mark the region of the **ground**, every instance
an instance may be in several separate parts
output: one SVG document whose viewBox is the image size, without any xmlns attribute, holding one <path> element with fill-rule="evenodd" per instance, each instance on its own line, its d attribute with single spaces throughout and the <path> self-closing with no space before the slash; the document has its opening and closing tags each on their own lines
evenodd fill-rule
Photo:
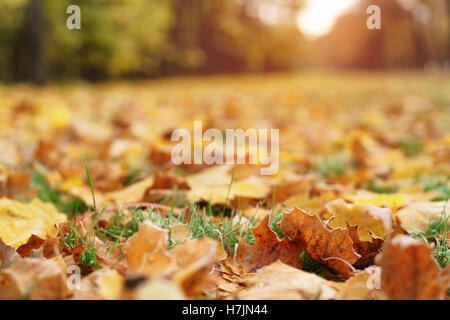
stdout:
<svg viewBox="0 0 450 320">
<path fill-rule="evenodd" d="M 80 299 L 155 299 L 159 298 L 234 299 L 446 299 L 449 279 L 446 201 L 450 194 L 450 77 L 433 77 L 411 72 L 383 73 L 302 72 L 301 73 L 188 78 L 92 84 L 82 83 L 36 87 L 21 85 L 0 87 L 0 222 L 1 298 Z M 174 130 L 184 128 L 193 131 L 195 121 L 201 121 L 204 129 L 279 129 L 279 170 L 273 175 L 261 175 L 262 163 L 234 165 L 174 164 L 170 153 L 177 142 L 170 141 Z"/>
</svg>

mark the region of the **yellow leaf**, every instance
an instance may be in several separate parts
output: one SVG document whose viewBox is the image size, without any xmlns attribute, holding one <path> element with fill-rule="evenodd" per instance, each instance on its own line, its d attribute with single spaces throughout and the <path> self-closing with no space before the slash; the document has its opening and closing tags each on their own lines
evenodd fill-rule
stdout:
<svg viewBox="0 0 450 320">
<path fill-rule="evenodd" d="M 402 227 L 406 228 L 409 231 L 413 231 L 412 230 L 424 232 L 428 227 L 431 221 L 435 220 L 436 222 L 442 218 L 445 202 L 427 202 L 421 201 L 412 203 L 406 207 L 398 211 L 396 215 L 400 220 Z"/>
<path fill-rule="evenodd" d="M 339 199 L 327 203 L 326 206 L 330 216 L 334 216 L 332 220 L 329 222 L 329 226 L 335 228 L 339 227 L 346 228 L 348 223 L 351 225 L 358 225 L 358 234 L 361 241 L 372 241 L 372 237 L 369 231 L 376 235 L 376 236 L 384 239 L 386 235 L 391 231 L 393 214 L 389 208 L 382 208 L 374 205 L 352 204 L 347 204 L 343 199 Z"/>
<path fill-rule="evenodd" d="M 136 297 L 137 300 L 183 300 L 187 299 L 181 288 L 178 284 L 166 280 L 160 279 L 151 279 L 153 280 L 148 280 L 143 284 L 137 288 Z"/>
<path fill-rule="evenodd" d="M 397 209 L 405 204 L 406 200 L 405 196 L 400 194 L 383 194 L 379 195 L 372 195 L 365 197 L 349 197 L 349 200 L 355 203 L 362 204 L 369 204 L 381 207 L 390 207 L 393 211 Z"/>
<path fill-rule="evenodd" d="M 29 237 L 33 234 L 42 238 L 46 238 L 47 234 L 55 236 L 57 231 L 55 225 L 66 221 L 66 216 L 58 212 L 52 203 L 45 203 L 38 199 L 33 200 L 28 204 L 4 198 L 0 199 L 0 238 L 8 245 L 17 248 L 21 245 L 26 243 Z"/>
<path fill-rule="evenodd" d="M 153 175 L 141 181 L 136 183 L 135 183 L 121 190 L 112 192 L 106 194 L 106 198 L 116 205 L 128 204 L 137 202 L 141 201 L 145 194 L 147 190 L 153 186 L 154 180 Z"/>
<path fill-rule="evenodd" d="M 217 166 L 207 169 L 197 174 L 192 175 L 187 178 L 187 181 L 191 189 L 187 194 L 189 201 L 194 202 L 200 200 L 210 201 L 211 205 L 218 204 L 224 204 L 227 200 L 231 200 L 237 197 L 256 199 L 264 198 L 270 191 L 270 187 L 266 184 L 264 179 L 256 177 L 251 177 L 238 181 L 233 181 L 230 189 L 230 184 L 233 176 L 229 173 L 231 166 L 223 165 L 225 166 Z"/>
<path fill-rule="evenodd" d="M 171 240 L 175 243 L 184 241 L 187 239 L 189 230 L 189 225 L 183 224 L 177 224 L 170 227 L 170 236 Z"/>
</svg>

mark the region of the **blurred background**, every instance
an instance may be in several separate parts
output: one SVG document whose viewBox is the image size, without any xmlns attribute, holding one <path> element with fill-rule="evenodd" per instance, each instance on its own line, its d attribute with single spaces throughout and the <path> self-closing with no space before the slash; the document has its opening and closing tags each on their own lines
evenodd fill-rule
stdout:
<svg viewBox="0 0 450 320">
<path fill-rule="evenodd" d="M 435 72 L 448 72 L 450 55 L 450 0 L 203 0 L 0 0 L 0 82 L 26 81 L 41 84 L 49 81 L 127 79 L 164 77 L 178 75 L 267 72 L 303 69 L 360 69 L 367 70 L 418 69 Z M 66 9 L 71 3 L 81 7 L 81 30 L 68 30 L 66 26 Z M 366 26 L 367 7 L 372 4 L 380 5 L 382 26 L 381 30 L 368 30 Z"/>
</svg>

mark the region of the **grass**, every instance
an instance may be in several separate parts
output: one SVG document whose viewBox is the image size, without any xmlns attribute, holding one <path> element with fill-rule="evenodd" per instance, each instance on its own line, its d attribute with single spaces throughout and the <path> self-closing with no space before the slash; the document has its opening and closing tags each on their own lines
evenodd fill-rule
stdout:
<svg viewBox="0 0 450 320">
<path fill-rule="evenodd" d="M 337 281 L 343 281 L 339 279 L 339 273 L 333 269 L 325 265 L 324 265 L 313 259 L 310 256 L 306 251 L 302 251 L 299 258 L 302 266 L 302 270 L 313 273 L 323 278 L 329 279 L 333 279 Z"/>
<path fill-rule="evenodd" d="M 403 140 L 400 144 L 400 148 L 404 153 L 407 157 L 414 157 L 419 155 L 423 151 L 423 147 L 421 141 L 415 138 L 408 138 Z"/>
<path fill-rule="evenodd" d="M 447 201 L 444 206 L 443 211 L 442 218 L 437 221 L 431 221 L 426 231 L 412 234 L 416 237 L 423 240 L 430 244 L 434 244 L 434 256 L 441 268 L 445 268 L 448 264 L 450 259 L 450 247 L 448 246 L 447 239 L 449 217 L 446 212 Z"/>
<path fill-rule="evenodd" d="M 54 204 L 59 211 L 64 213 L 73 214 L 78 210 L 80 212 L 84 212 L 87 208 L 83 201 L 63 193 L 51 187 L 43 175 L 38 171 L 34 169 L 31 173 L 31 186 L 38 189 L 37 195 L 39 199 L 45 202 L 50 202 Z"/>
<path fill-rule="evenodd" d="M 283 213 L 281 209 L 274 211 L 271 215 L 269 221 L 269 226 L 271 229 L 271 230 L 275 232 L 280 240 L 282 240 L 285 236 L 284 232 L 283 232 L 279 226 L 279 222 L 280 222 L 283 216 Z"/>
<path fill-rule="evenodd" d="M 73 249 L 81 244 L 85 250 L 81 254 L 79 259 L 81 263 L 89 268 L 96 269 L 102 268 L 97 259 L 97 255 L 95 249 L 95 230 L 98 226 L 98 222 L 103 213 L 105 209 L 104 207 L 100 213 L 96 213 L 93 222 L 92 220 L 87 233 L 83 238 L 78 231 L 78 225 L 76 222 L 76 210 L 73 218 L 70 231 L 67 233 L 63 239 L 63 246 L 69 249 Z M 96 212 L 96 205 L 94 189 L 92 180 L 87 163 L 86 159 L 84 159 L 85 167 L 87 178 L 89 183 L 94 205 L 94 212 Z M 86 273 L 89 273 L 90 269 L 83 268 Z"/>
<path fill-rule="evenodd" d="M 395 186 L 384 185 L 378 184 L 374 182 L 369 182 L 366 188 L 366 189 L 375 193 L 382 194 L 393 194 L 397 192 L 399 188 Z"/>
<path fill-rule="evenodd" d="M 241 238 L 245 239 L 248 243 L 253 244 L 254 238 L 250 228 L 255 226 L 257 222 L 250 220 L 246 226 L 242 215 L 241 214 L 235 223 L 231 218 L 216 221 L 215 217 L 216 213 L 212 211 L 211 206 L 202 208 L 197 205 L 192 207 L 192 212 L 189 223 L 188 238 L 199 239 L 206 237 L 217 240 L 221 240 L 223 244 L 230 252 L 234 252 L 235 246 Z M 148 221 L 163 229 L 170 230 L 171 226 L 178 224 L 185 224 L 186 222 L 183 217 L 174 216 L 170 213 L 167 217 L 161 215 L 152 209 L 133 209 L 127 218 L 119 211 L 111 218 L 108 225 L 104 227 L 97 227 L 96 233 L 99 238 L 108 243 L 113 243 L 117 245 L 137 232 L 141 223 Z M 172 243 L 169 231 L 169 248 L 173 248 L 180 243 Z"/>
<path fill-rule="evenodd" d="M 432 180 L 426 184 L 424 188 L 424 192 L 435 191 L 439 194 L 438 196 L 432 199 L 432 201 L 446 201 L 450 199 L 450 185 L 446 182 L 441 181 L 437 180 Z"/>
<path fill-rule="evenodd" d="M 124 186 L 127 186 L 132 184 L 137 181 L 140 177 L 141 176 L 141 172 L 140 170 L 135 168 L 131 168 L 128 173 L 128 174 L 123 183 Z"/>
<path fill-rule="evenodd" d="M 337 160 L 333 159 L 325 159 L 319 164 L 318 169 L 319 174 L 325 178 L 338 178 L 345 174 L 345 168 L 344 164 Z"/>
<path fill-rule="evenodd" d="M 184 217 L 172 216 L 176 200 L 172 198 L 172 209 L 167 217 L 163 216 L 151 209 L 129 209 L 130 214 L 126 217 L 119 209 L 104 228 L 99 226 L 98 222 L 106 208 L 97 213 L 97 207 L 94 188 L 87 161 L 83 159 L 93 201 L 94 218 L 87 233 L 83 238 L 78 231 L 76 220 L 76 207 L 70 230 L 63 238 L 63 246 L 69 249 L 82 245 L 85 250 L 80 256 L 80 263 L 95 270 L 102 267 L 98 262 L 94 244 L 96 235 L 105 243 L 104 247 L 111 253 L 127 239 L 137 232 L 141 223 L 149 221 L 161 228 L 169 230 L 169 250 L 180 243 L 173 243 L 170 236 L 170 227 L 176 224 L 185 223 Z M 244 220 L 241 213 L 234 222 L 235 211 L 231 210 L 230 217 L 225 217 L 227 207 L 223 205 L 222 211 L 208 203 L 207 207 L 202 208 L 198 205 L 193 205 L 189 223 L 188 238 L 199 239 L 206 237 L 217 240 L 221 240 L 224 246 L 229 252 L 233 253 L 241 238 L 251 244 L 255 242 L 251 229 L 258 222 L 251 220 Z M 36 172 L 35 180 L 41 186 L 40 190 L 44 199 L 54 202 L 58 200 L 59 193 L 53 192 L 43 176 Z M 234 170 L 230 183 L 229 191 L 233 182 Z M 220 211 L 221 220 L 215 219 Z"/>
</svg>

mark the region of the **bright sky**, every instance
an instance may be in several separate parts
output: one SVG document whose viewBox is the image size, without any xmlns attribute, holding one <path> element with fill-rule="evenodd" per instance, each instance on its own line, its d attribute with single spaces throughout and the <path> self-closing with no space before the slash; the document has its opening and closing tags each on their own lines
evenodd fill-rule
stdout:
<svg viewBox="0 0 450 320">
<path fill-rule="evenodd" d="M 302 32 L 310 36 L 315 37 L 322 36 L 330 31 L 338 17 L 346 11 L 359 0 L 306 0 L 306 7 L 299 13 L 297 20 L 297 25 Z"/>
</svg>

